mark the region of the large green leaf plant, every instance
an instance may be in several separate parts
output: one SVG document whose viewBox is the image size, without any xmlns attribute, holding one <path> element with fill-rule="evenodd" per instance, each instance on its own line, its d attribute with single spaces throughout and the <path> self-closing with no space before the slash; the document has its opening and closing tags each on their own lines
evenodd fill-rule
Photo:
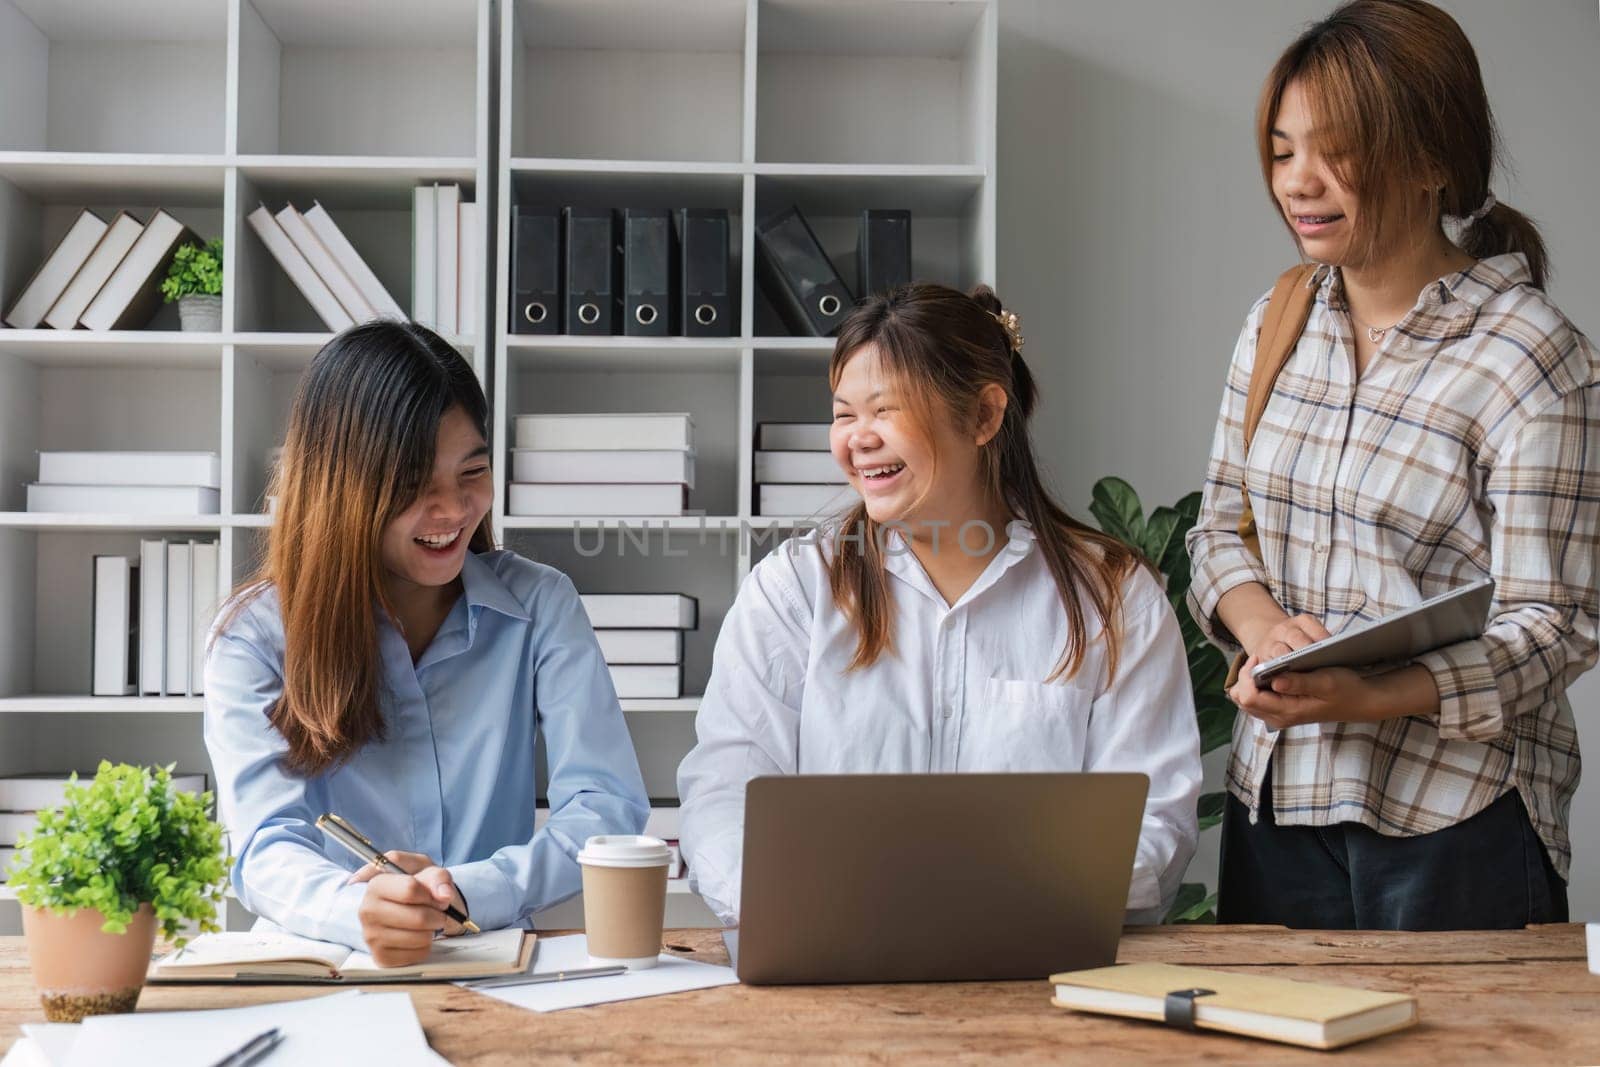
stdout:
<svg viewBox="0 0 1600 1067">
<path fill-rule="evenodd" d="M 1203 754 L 1230 743 L 1236 709 L 1224 690 L 1229 665 L 1221 652 L 1207 640 L 1189 612 L 1186 599 L 1191 582 L 1191 566 L 1184 539 L 1199 517 L 1201 493 L 1190 493 L 1172 506 L 1159 506 L 1146 517 L 1139 495 L 1124 479 L 1106 476 L 1093 487 L 1090 511 L 1103 531 L 1137 550 L 1164 576 L 1166 594 L 1178 618 L 1186 652 Z M 1183 883 L 1166 922 L 1215 922 L 1216 893 L 1208 893 L 1203 883 Z M 1199 799 L 1199 827 L 1203 831 L 1221 822 L 1225 793 L 1203 793 Z"/>
</svg>

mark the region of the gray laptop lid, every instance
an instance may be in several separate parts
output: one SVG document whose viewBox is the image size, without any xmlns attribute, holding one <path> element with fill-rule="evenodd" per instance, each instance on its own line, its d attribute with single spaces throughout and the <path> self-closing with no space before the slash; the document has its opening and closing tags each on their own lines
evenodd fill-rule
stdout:
<svg viewBox="0 0 1600 1067">
<path fill-rule="evenodd" d="M 757 777 L 748 783 L 737 974 L 746 984 L 1044 979 L 1053 972 L 1114 963 L 1148 784 L 1147 775 L 1132 773 L 1049 773 L 1045 774 L 920 774 Z"/>
</svg>

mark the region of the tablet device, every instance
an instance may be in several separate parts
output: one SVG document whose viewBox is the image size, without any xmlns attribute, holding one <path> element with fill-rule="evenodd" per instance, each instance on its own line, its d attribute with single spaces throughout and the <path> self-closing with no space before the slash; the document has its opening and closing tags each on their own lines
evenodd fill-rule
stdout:
<svg viewBox="0 0 1600 1067">
<path fill-rule="evenodd" d="M 1493 579 L 1482 578 L 1465 586 L 1443 593 L 1402 611 L 1340 633 L 1256 666 L 1251 676 L 1258 685 L 1279 674 L 1291 671 L 1308 671 L 1328 667 L 1361 667 L 1383 663 L 1403 663 L 1427 652 L 1483 635 L 1494 592 Z"/>
</svg>

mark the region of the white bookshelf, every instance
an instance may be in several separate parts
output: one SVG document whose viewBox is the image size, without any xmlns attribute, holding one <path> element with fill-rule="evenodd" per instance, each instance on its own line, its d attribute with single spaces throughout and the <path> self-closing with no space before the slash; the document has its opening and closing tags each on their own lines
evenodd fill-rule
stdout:
<svg viewBox="0 0 1600 1067">
<path fill-rule="evenodd" d="M 100 756 L 207 770 L 196 698 L 87 698 L 90 556 L 135 552 L 141 535 L 215 537 L 226 575 L 245 577 L 270 521 L 261 511 L 266 449 L 280 443 L 294 386 L 328 333 L 244 221 L 257 204 L 322 202 L 402 306 L 410 307 L 410 190 L 420 182 L 457 182 L 479 206 L 478 330 L 455 339 L 491 395 L 498 492 L 493 517 L 501 544 L 564 569 L 584 592 L 686 592 L 700 599 L 700 628 L 686 636 L 685 698 L 622 702 L 652 797 L 670 799 L 708 675 L 715 634 L 751 564 L 772 547 L 739 535 L 748 524 L 798 524 L 752 514 L 753 437 L 759 421 L 826 421 L 829 339 L 788 337 L 754 281 L 754 221 L 791 202 L 801 205 L 848 284 L 853 284 L 856 216 L 863 207 L 911 208 L 916 274 L 964 287 L 994 278 L 996 14 L 991 0 L 150 0 L 0 0 L 0 304 L 10 302 L 79 210 L 168 209 L 203 237 L 226 241 L 223 331 L 183 334 L 169 306 L 145 330 L 107 333 L 0 330 L 0 773 L 92 766 Z M 514 204 L 728 208 L 738 329 L 728 338 L 532 337 L 507 332 L 511 209 Z M 651 548 L 642 555 L 610 519 L 506 516 L 511 418 L 523 412 L 691 411 L 698 454 L 692 516 L 625 520 Z M 39 449 L 215 449 L 223 458 L 222 514 L 206 516 L 38 515 L 21 510 Z M 669 913 L 677 923 L 709 918 L 686 896 Z"/>
</svg>

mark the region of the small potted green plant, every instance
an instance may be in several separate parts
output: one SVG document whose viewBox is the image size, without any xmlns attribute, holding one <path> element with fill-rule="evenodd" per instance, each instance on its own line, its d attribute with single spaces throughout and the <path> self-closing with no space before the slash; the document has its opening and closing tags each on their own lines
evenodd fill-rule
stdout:
<svg viewBox="0 0 1600 1067">
<path fill-rule="evenodd" d="M 186 942 L 182 924 L 193 921 L 203 931 L 214 931 L 229 860 L 223 856 L 221 827 L 208 816 L 212 794 L 195 795 L 173 789 L 169 767 L 150 769 L 102 761 L 93 782 L 85 787 L 74 776 L 61 807 L 40 812 L 33 832 L 21 836 L 9 880 L 19 899 L 33 973 L 47 1020 L 71 1023 L 89 1015 L 133 1011 L 142 989 L 157 931 L 180 947 Z"/>
<path fill-rule="evenodd" d="M 221 330 L 222 242 L 219 238 L 202 245 L 189 243 L 177 249 L 161 288 L 164 302 L 178 302 L 181 328 L 186 331 L 217 332 Z"/>
</svg>

